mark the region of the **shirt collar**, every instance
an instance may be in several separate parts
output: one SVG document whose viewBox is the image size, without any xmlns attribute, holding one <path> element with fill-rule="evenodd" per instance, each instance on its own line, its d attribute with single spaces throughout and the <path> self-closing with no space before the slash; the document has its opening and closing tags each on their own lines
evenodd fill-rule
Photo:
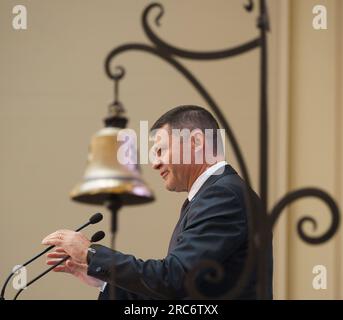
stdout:
<svg viewBox="0 0 343 320">
<path fill-rule="evenodd" d="M 191 188 L 188 194 L 188 200 L 191 201 L 193 201 L 192 200 L 201 187 L 212 174 L 213 176 L 213 173 L 222 167 L 223 167 L 228 164 L 227 163 L 226 161 L 221 161 L 213 165 L 208 168 L 196 179 Z"/>
</svg>

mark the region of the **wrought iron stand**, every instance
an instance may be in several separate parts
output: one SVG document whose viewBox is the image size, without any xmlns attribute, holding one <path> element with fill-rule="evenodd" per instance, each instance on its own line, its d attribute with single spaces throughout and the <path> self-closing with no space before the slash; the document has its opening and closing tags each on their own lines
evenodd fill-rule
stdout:
<svg viewBox="0 0 343 320">
<path fill-rule="evenodd" d="M 267 33 L 269 29 L 269 20 L 266 0 L 258 0 L 258 10 L 257 27 L 259 31 L 258 37 L 240 45 L 225 50 L 200 52 L 182 49 L 171 45 L 157 36 L 149 25 L 148 20 L 151 11 L 159 10 L 154 22 L 158 25 L 164 13 L 164 7 L 158 3 L 153 3 L 147 6 L 142 15 L 143 30 L 153 45 L 149 45 L 138 43 L 132 43 L 124 44 L 112 50 L 108 55 L 105 61 L 105 71 L 109 78 L 116 80 L 116 76 L 111 71 L 111 63 L 114 58 L 123 53 L 130 51 L 140 51 L 151 54 L 161 59 L 173 67 L 184 76 L 203 98 L 215 114 L 226 133 L 238 162 L 241 173 L 247 185 L 245 195 L 248 212 L 249 230 L 249 249 L 244 269 L 241 276 L 237 281 L 235 287 L 225 294 L 215 298 L 220 299 L 231 299 L 238 295 L 248 280 L 253 268 L 257 263 L 258 277 L 258 297 L 264 300 L 267 296 L 267 252 L 273 227 L 284 208 L 296 200 L 307 197 L 315 197 L 321 199 L 329 207 L 331 215 L 331 225 L 325 233 L 317 237 L 308 236 L 303 230 L 304 223 L 311 222 L 315 227 L 317 223 L 314 218 L 306 216 L 300 219 L 297 226 L 298 233 L 301 239 L 310 244 L 320 244 L 332 238 L 338 229 L 340 217 L 337 205 L 331 196 L 318 188 L 304 188 L 289 192 L 268 211 L 268 101 L 267 97 L 268 87 L 267 69 L 268 65 L 267 44 Z M 259 173 L 259 192 L 261 199 L 261 205 L 258 209 L 253 203 L 252 195 L 249 190 L 251 184 L 247 167 L 237 140 L 228 122 L 225 118 L 218 105 L 198 79 L 183 65 L 174 57 L 196 60 L 214 60 L 228 58 L 242 54 L 258 48 L 260 49 L 260 109 L 259 128 L 260 132 L 259 139 L 260 148 L 259 153 L 260 166 Z M 194 275 L 201 269 L 205 268 L 214 269 L 217 273 L 216 281 L 220 281 L 221 269 L 215 262 L 206 261 L 198 266 L 189 276 L 186 283 L 189 291 L 194 298 L 208 298 L 199 292 L 195 286 Z M 243 7 L 249 12 L 254 12 L 254 0 L 249 0 Z"/>
</svg>

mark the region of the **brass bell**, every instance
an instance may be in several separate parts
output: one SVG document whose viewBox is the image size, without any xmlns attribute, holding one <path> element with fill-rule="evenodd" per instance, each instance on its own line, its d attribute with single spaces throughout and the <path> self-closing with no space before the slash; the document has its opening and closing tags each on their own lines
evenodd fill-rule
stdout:
<svg viewBox="0 0 343 320">
<path fill-rule="evenodd" d="M 123 142 L 117 140 L 118 133 L 121 128 L 110 126 L 100 130 L 92 137 L 89 150 L 87 167 L 82 182 L 75 187 L 71 193 L 71 198 L 76 201 L 92 204 L 105 205 L 114 199 L 118 199 L 122 205 L 130 205 L 146 203 L 154 200 L 153 194 L 141 177 L 140 168 L 138 164 L 131 164 L 123 165 L 117 159 L 117 152 Z M 136 146 L 129 146 L 133 148 Z"/>
<path fill-rule="evenodd" d="M 137 161 L 123 164 L 117 160 L 118 151 L 124 142 L 118 141 L 117 137 L 120 130 L 125 128 L 128 120 L 125 116 L 125 110 L 122 104 L 118 99 L 118 91 L 119 81 L 125 76 L 125 69 L 122 67 L 117 67 L 118 73 L 110 76 L 114 81 L 114 102 L 109 106 L 108 115 L 104 120 L 105 128 L 101 129 L 92 137 L 89 150 L 87 167 L 82 182 L 75 186 L 70 195 L 73 200 L 90 204 L 105 205 L 113 212 L 112 233 L 116 230 L 115 213 L 122 205 L 132 205 L 150 202 L 154 200 L 153 193 L 142 179 L 139 165 Z M 130 143 L 129 147 L 132 152 L 137 152 L 136 144 Z"/>
</svg>

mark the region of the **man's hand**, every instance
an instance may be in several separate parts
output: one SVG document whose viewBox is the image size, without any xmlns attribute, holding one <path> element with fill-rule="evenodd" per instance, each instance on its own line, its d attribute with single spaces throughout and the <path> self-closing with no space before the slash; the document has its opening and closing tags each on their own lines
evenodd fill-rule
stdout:
<svg viewBox="0 0 343 320">
<path fill-rule="evenodd" d="M 63 272 L 71 274 L 80 280 L 88 285 L 96 287 L 101 287 L 104 283 L 103 281 L 87 275 L 87 271 L 88 267 L 87 264 L 83 264 L 73 261 L 75 260 L 68 259 L 67 261 L 60 265 L 54 268 L 53 271 L 58 272 Z M 53 265 L 57 263 L 68 255 L 63 248 L 56 247 L 55 250 L 47 254 L 47 259 L 46 263 L 49 265 Z"/>
<path fill-rule="evenodd" d="M 43 239 L 42 244 L 47 245 L 54 245 L 59 247 L 63 249 L 67 255 L 71 256 L 72 260 L 77 263 L 82 264 L 87 264 L 87 256 L 88 248 L 91 243 L 82 233 L 69 230 L 59 230 L 49 235 Z"/>
</svg>

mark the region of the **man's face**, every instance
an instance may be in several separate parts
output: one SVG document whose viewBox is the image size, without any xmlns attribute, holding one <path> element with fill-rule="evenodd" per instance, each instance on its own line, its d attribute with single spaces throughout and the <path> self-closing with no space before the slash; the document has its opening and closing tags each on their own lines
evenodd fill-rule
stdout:
<svg viewBox="0 0 343 320">
<path fill-rule="evenodd" d="M 183 191 L 187 191 L 188 183 L 189 181 L 190 169 L 191 164 L 182 164 L 183 155 L 182 144 L 182 140 L 179 144 L 174 140 L 175 138 L 170 129 L 169 125 L 164 125 L 163 127 L 157 130 L 154 136 L 154 144 L 153 149 L 156 151 L 155 156 L 156 158 L 153 162 L 152 166 L 154 170 L 159 170 L 161 176 L 165 183 L 166 190 L 179 192 Z M 180 159 L 179 163 L 172 163 L 176 159 Z"/>
</svg>

